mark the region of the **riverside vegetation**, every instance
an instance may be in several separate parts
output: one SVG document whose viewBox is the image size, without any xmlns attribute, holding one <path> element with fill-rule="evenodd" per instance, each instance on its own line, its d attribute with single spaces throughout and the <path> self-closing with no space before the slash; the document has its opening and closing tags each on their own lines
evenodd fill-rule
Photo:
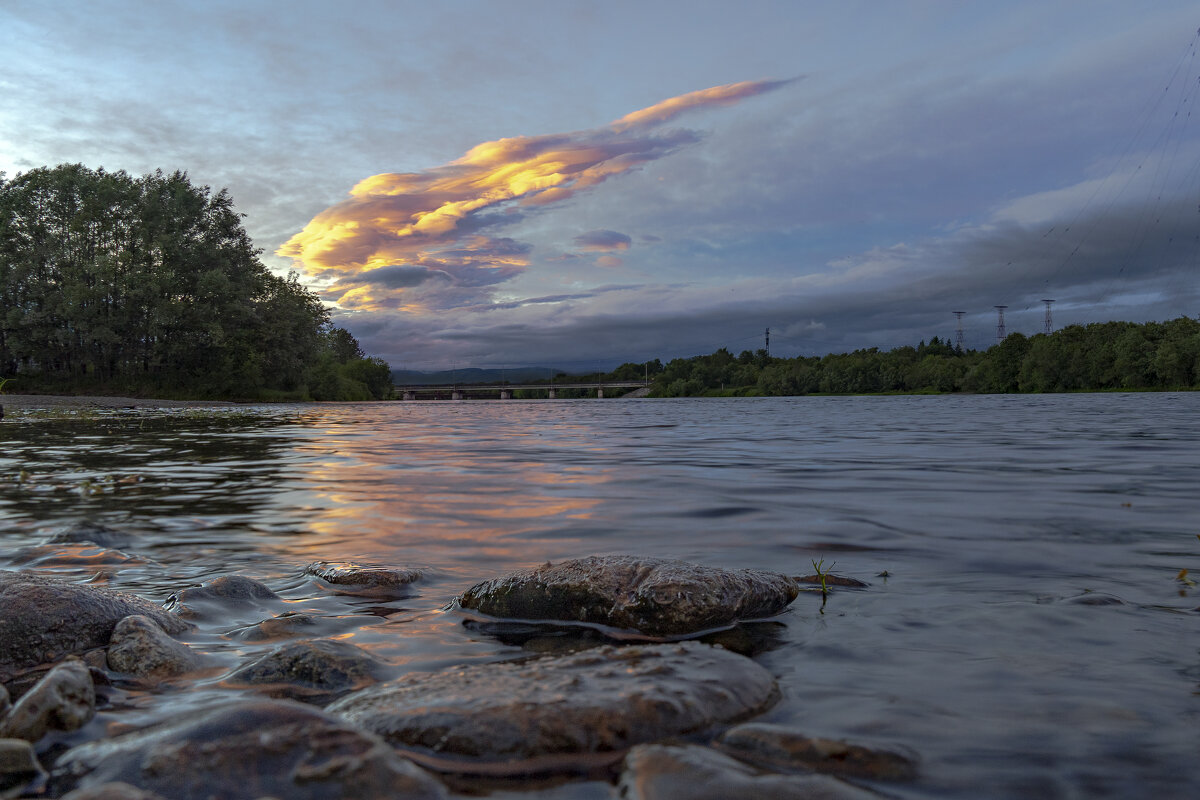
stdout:
<svg viewBox="0 0 1200 800">
<path fill-rule="evenodd" d="M 761 349 L 735 356 L 723 347 L 712 354 L 671 360 L 664 366 L 658 359 L 644 364 L 626 363 L 599 380 L 637 380 L 649 375 L 653 381 L 652 397 L 725 396 L 786 396 L 816 394 L 934 393 L 1022 393 L 1123 390 L 1192 390 L 1200 384 L 1200 321 L 1183 317 L 1163 323 L 1111 322 L 1069 326 L 1050 334 L 1028 337 L 1016 332 L 985 351 L 959 350 L 936 337 L 915 347 L 903 346 L 886 352 L 871 348 L 817 357 L 776 358 Z"/>
<path fill-rule="evenodd" d="M 391 396 L 389 365 L 365 354 L 350 332 L 333 326 L 319 298 L 292 275 L 282 279 L 263 266 L 227 191 L 194 185 L 185 173 L 160 171 L 139 178 L 73 163 L 23 172 L 8 180 L 0 172 L 0 378 L 10 391 L 140 395 L 170 398 L 268 400 L 371 400 Z"/>
</svg>

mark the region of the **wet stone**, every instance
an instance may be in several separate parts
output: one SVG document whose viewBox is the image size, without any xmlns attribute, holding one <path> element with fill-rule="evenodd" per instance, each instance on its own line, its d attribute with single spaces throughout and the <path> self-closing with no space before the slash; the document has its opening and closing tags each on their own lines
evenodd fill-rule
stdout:
<svg viewBox="0 0 1200 800">
<path fill-rule="evenodd" d="M 793 580 L 781 574 L 749 569 L 721 569 L 679 561 L 627 556 L 592 557 L 546 565 L 475 585 L 457 599 L 461 606 L 493 617 L 528 620 L 550 620 L 601 625 L 658 637 L 685 636 L 728 626 L 741 620 L 765 618 L 782 612 L 799 593 Z"/>
<path fill-rule="evenodd" d="M 357 646 L 341 640 L 302 640 L 283 645 L 233 672 L 223 683 L 228 687 L 259 686 L 273 696 L 323 703 L 339 695 L 369 686 L 394 676 L 395 669 Z"/>
<path fill-rule="evenodd" d="M 105 548 L 117 550 L 127 549 L 135 544 L 135 537 L 125 532 L 97 523 L 83 521 L 74 523 L 57 531 L 47 539 L 47 543 L 90 543 Z"/>
<path fill-rule="evenodd" d="M 619 796 L 625 800 L 727 800 L 731 798 L 758 798 L 764 800 L 879 800 L 880 795 L 824 775 L 794 775 L 762 774 L 748 766 L 708 748 L 697 746 L 644 745 L 634 748 L 626 757 L 618 788 Z"/>
<path fill-rule="evenodd" d="M 259 613 L 282 601 L 277 594 L 261 582 L 239 575 L 221 576 L 199 586 L 193 586 L 177 591 L 168 598 L 164 607 L 184 618 L 226 621 L 232 613 L 248 611 Z"/>
<path fill-rule="evenodd" d="M 49 730 L 74 731 L 89 722 L 95 714 L 95 690 L 88 667 L 79 659 L 71 659 L 56 666 L 19 699 L 0 723 L 0 737 L 21 739 L 37 743 Z"/>
<path fill-rule="evenodd" d="M 152 619 L 136 614 L 120 621 L 114 630 L 107 653 L 107 666 L 116 671 L 141 677 L 162 679 L 187 673 L 203 667 L 203 658 L 186 645 L 171 638 Z"/>
<path fill-rule="evenodd" d="M 355 798 L 359 800 L 410 800 L 445 797 L 443 786 L 376 737 L 360 731 L 316 709 L 289 701 L 264 700 L 233 704 L 190 715 L 184 720 L 74 747 L 59 758 L 52 772 L 52 788 L 59 793 L 69 789 L 95 789 L 117 781 L 176 800 L 206 800 L 213 797 L 236 800 L 272 797 L 294 800 L 326 800 L 330 798 Z"/>
<path fill-rule="evenodd" d="M 831 574 L 822 575 L 813 575 L 794 577 L 795 582 L 811 585 L 821 586 L 823 581 L 827 587 L 868 588 L 869 584 L 863 581 L 850 577 Z"/>
<path fill-rule="evenodd" d="M 8 690 L 0 683 L 0 718 L 1 720 L 11 707 L 11 699 Z"/>
<path fill-rule="evenodd" d="M 378 598 L 404 598 L 412 595 L 411 585 L 421 579 L 422 573 L 415 569 L 357 565 L 351 563 L 318 561 L 305 565 L 304 572 L 318 579 L 324 585 L 337 593 Z"/>
<path fill-rule="evenodd" d="M 135 596 L 95 587 L 68 583 L 31 573 L 0 571 L 0 643 L 0 682 L 7 682 L 18 673 L 43 663 L 52 663 L 71 655 L 106 646 L 117 623 L 125 617 L 139 614 L 149 617 L 169 633 L 180 633 L 188 628 L 186 623 L 149 602 Z"/>
<path fill-rule="evenodd" d="M 716 746 L 722 751 L 740 760 L 765 768 L 780 770 L 810 770 L 847 777 L 881 780 L 901 781 L 915 779 L 917 772 L 916 763 L 911 759 L 898 753 L 882 750 L 876 750 L 842 741 L 810 737 L 785 726 L 761 723 L 749 723 L 729 729 L 717 739 Z"/>
<path fill-rule="evenodd" d="M 286 613 L 276 617 L 266 619 L 238 631 L 232 635 L 236 638 L 245 641 L 264 641 L 310 635 L 317 630 L 317 618 L 307 614 Z"/>
<path fill-rule="evenodd" d="M 113 782 L 87 788 L 74 790 L 63 796 L 60 800 L 167 800 L 163 796 L 153 792 L 146 791 L 122 782 Z"/>
<path fill-rule="evenodd" d="M 620 647 L 608 645 L 565 656 L 550 656 L 521 661 L 471 665 L 435 673 L 411 673 L 395 681 L 362 690 L 333 703 L 326 710 L 363 729 L 375 732 L 419 763 L 441 771 L 469 775 L 507 775 L 587 771 L 616 761 L 633 745 L 705 730 L 713 725 L 737 721 L 766 710 L 779 698 L 774 678 L 758 664 L 742 656 L 696 642 L 682 643 Z"/>
<path fill-rule="evenodd" d="M 10 738 L 0 738 L 0 797 L 17 797 L 28 791 L 33 789 L 45 779 L 46 774 L 38 761 L 32 744 L 24 739 Z"/>
</svg>

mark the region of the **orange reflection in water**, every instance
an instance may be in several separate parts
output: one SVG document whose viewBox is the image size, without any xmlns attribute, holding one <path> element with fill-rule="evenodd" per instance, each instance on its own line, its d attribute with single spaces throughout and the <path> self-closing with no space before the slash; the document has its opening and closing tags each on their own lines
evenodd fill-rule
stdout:
<svg viewBox="0 0 1200 800">
<path fill-rule="evenodd" d="M 438 436 L 415 436 L 400 443 L 382 443 L 369 436 L 347 436 L 344 429 L 319 431 L 308 448 L 310 457 L 303 464 L 305 527 L 311 534 L 298 544 L 318 557 L 336 559 L 369 559 L 385 563 L 458 561 L 466 551 L 475 565 L 500 562 L 524 563 L 544 557 L 525 536 L 590 518 L 602 501 L 596 488 L 611 479 L 608 469 L 580 469 L 551 452 L 551 459 L 522 456 L 511 448 L 482 446 L 466 451 L 449 452 Z"/>
</svg>

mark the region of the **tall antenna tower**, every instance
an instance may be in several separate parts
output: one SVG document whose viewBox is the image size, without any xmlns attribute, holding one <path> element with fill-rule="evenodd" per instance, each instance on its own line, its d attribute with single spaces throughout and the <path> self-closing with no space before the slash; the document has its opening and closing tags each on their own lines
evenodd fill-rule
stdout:
<svg viewBox="0 0 1200 800">
<path fill-rule="evenodd" d="M 1002 343 L 1006 337 L 1006 330 L 1004 316 L 1004 310 L 1008 307 L 1005 305 L 996 305 L 995 307 L 998 312 L 998 319 L 996 331 L 997 339 L 997 344 Z"/>
<path fill-rule="evenodd" d="M 766 354 L 769 358 L 770 353 L 769 346 L 769 338 L 770 330 L 768 326 L 765 330 L 765 348 Z"/>
<path fill-rule="evenodd" d="M 1049 335 L 1053 332 L 1053 327 L 1051 305 L 1056 301 L 1052 299 L 1043 299 L 1042 301 L 1045 305 L 1044 334 Z"/>
<path fill-rule="evenodd" d="M 956 333 L 955 346 L 956 350 L 960 352 L 964 351 L 964 338 L 963 321 L 964 311 L 954 311 L 953 313 L 956 317 Z"/>
</svg>

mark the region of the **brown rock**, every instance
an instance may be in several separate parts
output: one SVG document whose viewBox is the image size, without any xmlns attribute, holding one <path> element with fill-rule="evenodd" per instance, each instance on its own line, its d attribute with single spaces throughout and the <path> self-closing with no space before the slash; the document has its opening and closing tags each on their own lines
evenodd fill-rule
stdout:
<svg viewBox="0 0 1200 800">
<path fill-rule="evenodd" d="M 199 669 L 203 666 L 203 658 L 186 645 L 171 638 L 150 618 L 135 614 L 120 621 L 114 630 L 107 653 L 107 664 L 113 670 L 141 677 L 161 679 L 179 675 Z"/>
<path fill-rule="evenodd" d="M 50 730 L 72 731 L 81 727 L 91 720 L 95 713 L 95 690 L 89 670 L 81 660 L 71 659 L 54 667 L 18 701 L 0 723 L 0 737 L 22 739 L 35 743 Z"/>
<path fill-rule="evenodd" d="M 619 785 L 619 796 L 625 800 L 729 800 L 733 798 L 754 798 L 758 800 L 879 800 L 880 795 L 823 775 L 794 775 L 760 774 L 748 766 L 710 749 L 697 746 L 644 745 L 634 748 L 626 757 Z"/>
<path fill-rule="evenodd" d="M 795 583 L 786 576 L 765 571 L 744 569 L 728 570 L 677 561 L 629 556 L 590 557 L 540 567 L 475 585 L 457 599 L 462 606 L 494 617 L 598 624 L 659 637 L 679 637 L 728 626 L 740 620 L 768 617 L 781 612 L 799 594 Z"/>
<path fill-rule="evenodd" d="M 135 596 L 90 586 L 68 583 L 31 573 L 0 571 L 0 643 L 0 682 L 7 682 L 17 673 L 43 663 L 51 663 L 107 644 L 117 623 L 127 616 L 139 614 L 149 617 L 169 633 L 181 633 L 188 625 L 149 602 Z"/>
<path fill-rule="evenodd" d="M 237 703 L 194 714 L 176 722 L 82 745 L 65 752 L 57 761 L 52 774 L 53 787 L 60 792 L 69 788 L 92 789 L 117 781 L 176 800 L 252 800 L 267 797 L 307 800 L 350 798 L 357 800 L 424 800 L 445 797 L 440 784 L 374 736 L 361 732 L 314 708 L 285 701 L 263 700 Z"/>
<path fill-rule="evenodd" d="M 412 594 L 411 585 L 422 578 L 422 573 L 417 569 L 355 565 L 351 563 L 318 561 L 306 565 L 304 572 L 317 578 L 325 585 L 338 593 L 363 596 L 396 598 L 407 597 Z"/>
<path fill-rule="evenodd" d="M 270 588 L 258 581 L 239 575 L 220 576 L 199 586 L 187 587 L 172 594 L 163 606 L 169 610 L 185 618 L 210 619 L 224 621 L 237 612 L 248 611 L 256 613 L 282 603 L 281 599 Z"/>
<path fill-rule="evenodd" d="M 395 669 L 353 644 L 338 640 L 302 640 L 282 645 L 235 671 L 224 681 L 225 685 L 235 687 L 245 686 L 260 687 L 273 696 L 323 703 L 338 695 L 364 688 L 395 675 Z"/>
<path fill-rule="evenodd" d="M 628 647 L 605 646 L 566 656 L 552 656 L 517 662 L 479 664 L 435 673 L 411 673 L 397 680 L 352 694 L 330 705 L 326 710 L 381 736 L 415 760 L 440 771 L 481 775 L 502 775 L 577 771 L 618 760 L 630 746 L 685 734 L 759 713 L 777 701 L 778 691 L 772 675 L 747 658 L 703 644 L 690 642 Z"/>
<path fill-rule="evenodd" d="M 742 761 L 775 770 L 810 770 L 842 776 L 880 780 L 913 780 L 917 775 L 916 763 L 904 755 L 884 750 L 876 750 L 842 741 L 811 737 L 785 726 L 761 723 L 748 723 L 731 728 L 717 739 L 716 745 L 721 751 Z"/>
</svg>

